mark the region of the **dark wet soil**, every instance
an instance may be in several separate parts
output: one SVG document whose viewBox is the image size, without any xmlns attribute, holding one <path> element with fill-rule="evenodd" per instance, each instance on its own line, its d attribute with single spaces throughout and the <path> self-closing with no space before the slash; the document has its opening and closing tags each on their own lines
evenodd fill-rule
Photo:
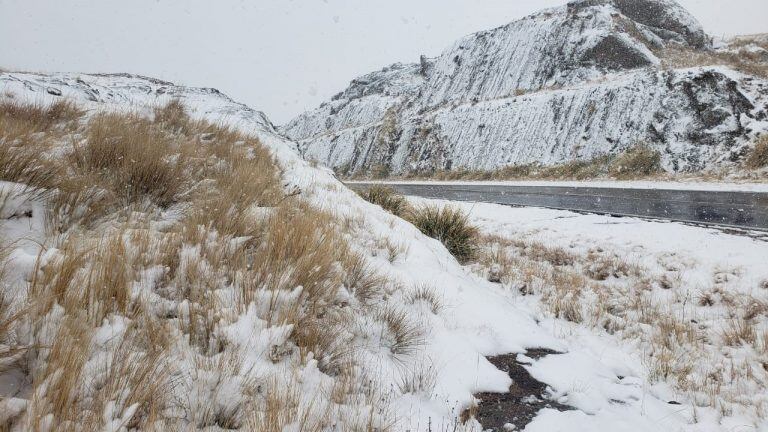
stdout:
<svg viewBox="0 0 768 432">
<path fill-rule="evenodd" d="M 480 402 L 473 412 L 475 419 L 482 425 L 484 430 L 505 432 L 505 424 L 511 424 L 516 427 L 510 430 L 520 431 L 524 429 L 542 409 L 549 408 L 564 411 L 573 409 L 573 408 L 548 399 L 547 385 L 534 379 L 525 368 L 529 364 L 517 360 L 518 354 L 509 354 L 488 358 L 488 360 L 500 370 L 507 372 L 513 381 L 508 393 L 482 393 L 474 395 Z M 556 355 L 561 353 L 546 349 L 537 348 L 528 350 L 525 355 L 531 359 L 538 360 L 549 355 Z"/>
</svg>

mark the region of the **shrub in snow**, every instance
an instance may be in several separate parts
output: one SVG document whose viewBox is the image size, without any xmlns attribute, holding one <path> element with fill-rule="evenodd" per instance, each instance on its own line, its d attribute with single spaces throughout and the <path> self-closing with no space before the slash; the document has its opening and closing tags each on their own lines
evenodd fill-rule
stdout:
<svg viewBox="0 0 768 432">
<path fill-rule="evenodd" d="M 745 164 L 748 168 L 755 169 L 759 169 L 764 167 L 768 167 L 768 135 L 761 135 L 759 139 L 756 142 L 754 147 L 745 162 Z"/>
<path fill-rule="evenodd" d="M 408 209 L 408 203 L 404 197 L 391 188 L 383 186 L 374 186 L 365 191 L 360 193 L 361 197 L 367 201 L 380 206 L 391 213 L 399 217 L 403 217 Z"/>
<path fill-rule="evenodd" d="M 423 233 L 442 242 L 453 256 L 461 263 L 465 263 L 472 259 L 475 255 L 478 231 L 469 221 L 467 214 L 458 208 L 449 206 L 442 207 L 432 206 L 424 206 L 413 211 L 409 217 L 410 221 Z"/>
<path fill-rule="evenodd" d="M 650 176 L 661 172 L 661 154 L 657 151 L 643 144 L 641 144 L 624 152 L 616 157 L 611 163 L 609 169 L 609 174 L 613 177 L 621 179 L 624 178 L 633 178 Z"/>
</svg>

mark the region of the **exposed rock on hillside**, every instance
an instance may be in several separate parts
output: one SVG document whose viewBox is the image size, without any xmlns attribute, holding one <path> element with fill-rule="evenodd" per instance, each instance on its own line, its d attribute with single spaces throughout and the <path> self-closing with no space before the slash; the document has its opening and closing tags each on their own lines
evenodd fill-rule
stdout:
<svg viewBox="0 0 768 432">
<path fill-rule="evenodd" d="M 536 163 L 551 164 L 615 153 L 644 141 L 663 153 L 665 169 L 691 171 L 736 160 L 756 131 L 767 129 L 768 82 L 721 66 L 676 69 L 662 66 L 661 53 L 670 48 L 705 54 L 713 51 L 712 40 L 690 14 L 671 0 L 582 0 L 541 12 L 499 28 L 466 36 L 435 58 L 422 58 L 418 64 L 396 64 L 352 81 L 351 86 L 315 110 L 301 115 L 280 129 L 283 134 L 299 142 L 305 156 L 347 173 L 375 170 L 386 173 L 455 168 L 492 169 L 511 164 Z"/>
</svg>

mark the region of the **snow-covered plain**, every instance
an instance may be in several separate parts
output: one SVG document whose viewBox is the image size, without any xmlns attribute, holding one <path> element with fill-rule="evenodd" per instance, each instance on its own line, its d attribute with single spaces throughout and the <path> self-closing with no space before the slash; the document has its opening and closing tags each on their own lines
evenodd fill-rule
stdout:
<svg viewBox="0 0 768 432">
<path fill-rule="evenodd" d="M 524 297 L 462 267 L 438 241 L 425 237 L 415 227 L 366 202 L 334 178 L 329 170 L 312 166 L 298 155 L 295 144 L 276 134 L 264 115 L 209 89 L 187 88 L 136 76 L 52 75 L 0 73 L 0 96 L 46 104 L 65 96 L 92 114 L 103 111 L 139 112 L 151 116 L 152 109 L 178 97 L 195 117 L 224 123 L 257 136 L 277 157 L 286 193 L 298 192 L 311 204 L 329 211 L 350 228 L 345 237 L 353 249 L 364 254 L 372 268 L 392 281 L 378 309 L 398 309 L 422 331 L 418 346 L 407 354 L 393 354 L 391 335 L 368 309 L 357 309 L 351 327 L 338 330 L 353 352 L 361 387 L 373 387 L 378 397 L 372 402 L 351 399 L 332 404 L 333 423 L 324 430 L 350 430 L 350 419 L 375 411 L 377 420 L 366 430 L 381 430 L 386 418 L 390 431 L 480 431 L 482 426 L 471 420 L 461 425 L 460 414 L 474 402 L 473 394 L 486 391 L 506 392 L 512 380 L 485 359 L 492 355 L 524 352 L 529 348 L 547 347 L 567 354 L 532 362 L 531 374 L 552 387 L 553 398 L 576 409 L 566 412 L 544 411 L 526 428 L 530 431 L 695 431 L 734 430 L 736 426 L 766 431 L 767 425 L 748 411 L 733 410 L 722 417 L 715 408 L 693 408 L 691 401 L 664 382 L 651 383 L 641 351 L 614 336 L 544 314 L 535 296 Z M 221 430 L 214 426 L 194 424 L 195 411 L 214 409 L 231 413 L 247 398 L 241 387 L 243 380 L 273 380 L 296 391 L 301 407 L 326 403 L 338 378 L 320 371 L 317 361 L 301 359 L 297 352 L 288 350 L 276 359 L 270 356 L 275 347 L 286 348 L 291 328 L 261 319 L 258 301 L 245 312 L 215 329 L 227 341 L 225 352 L 242 356 L 245 363 L 237 376 L 224 378 L 218 370 L 199 370 L 200 354 L 181 343 L 172 354 L 179 376 L 175 392 L 181 407 L 169 415 L 188 422 L 187 427 Z M 687 264 L 686 255 L 703 259 L 708 267 L 720 265 L 743 267 L 744 287 L 765 275 L 765 245 L 708 230 L 624 219 L 619 226 L 610 219 L 537 209 L 517 210 L 495 206 L 463 204 L 487 231 L 510 235 L 525 229 L 581 249 L 594 244 L 632 250 L 648 258 L 674 247 L 687 252 L 671 260 Z M 55 256 L 55 239 L 48 237 L 41 220 L 24 217 L 26 208 L 46 205 L 32 197 L 16 194 L 2 210 L 9 216 L 2 221 L 3 242 L 12 248 L 8 289 L 22 300 L 37 256 Z M 104 358 L 113 350 L 131 320 L 113 315 L 97 329 L 88 369 L 95 377 Z M 2 419 L 21 416 L 33 395 L 16 368 L 2 375 Z M 103 412 L 104 430 L 124 430 L 136 408 L 116 401 Z M 149 268 L 132 287 L 137 293 L 151 291 L 156 277 Z M 415 295 L 424 286 L 434 292 L 440 304 L 432 304 Z M 403 382 L 424 370 L 424 386 L 408 387 Z M 173 215 L 165 214 L 153 222 L 158 228 L 172 221 Z M 342 301 L 350 303 L 352 296 L 341 286 Z M 225 298 L 232 288 L 224 284 L 218 288 Z M 298 431 L 299 424 L 291 424 L 283 430 Z M 765 397 L 763 387 L 752 396 Z M 57 425 L 48 423 L 46 430 L 55 430 Z M 49 316 L 53 326 L 58 316 Z M 647 254 L 636 246 L 648 247 Z"/>
<path fill-rule="evenodd" d="M 460 207 L 493 243 L 485 245 L 494 255 L 507 239 L 559 249 L 577 257 L 573 265 L 588 270 L 606 256 L 628 263 L 641 274 L 610 274 L 604 282 L 589 281 L 595 288 L 577 299 L 585 317 L 579 324 L 554 318 L 546 299 L 547 287 L 532 287 L 533 295 L 520 295 L 525 279 L 518 272 L 502 283 L 515 304 L 531 309 L 543 327 L 567 342 L 568 355 L 547 357 L 531 366 L 532 375 L 553 387 L 555 394 L 568 393 L 570 401 L 583 412 L 545 412 L 530 426 L 529 430 L 603 430 L 602 421 L 615 415 L 615 400 L 623 401 L 619 411 L 636 406 L 649 417 L 658 399 L 678 402 L 674 410 L 676 415 L 699 421 L 688 425 L 655 423 L 656 430 L 766 430 L 766 422 L 757 419 L 768 400 L 764 345 L 766 318 L 763 309 L 746 318 L 749 309 L 768 300 L 768 241 L 730 233 L 715 228 L 703 228 L 671 222 L 651 221 L 628 217 L 620 218 L 540 208 L 520 208 L 484 203 L 455 202 L 408 197 L 416 205 L 450 205 Z M 659 328 L 665 328 L 660 317 L 692 326 L 701 344 L 676 341 L 679 347 L 672 361 L 687 373 L 688 380 L 716 385 L 709 400 L 688 384 L 650 377 L 660 353 L 654 345 Z M 759 337 L 752 343 L 742 342 L 729 347 L 723 340 L 734 322 L 743 318 L 756 328 Z M 663 312 L 650 321 L 631 315 L 630 298 L 637 295 Z M 617 419 L 616 430 L 637 430 L 644 423 L 624 418 Z M 524 249 L 506 249 L 516 263 L 526 262 Z M 489 267 L 481 265 L 474 269 L 480 275 L 488 274 Z M 616 376 L 636 377 L 629 384 Z M 564 427 L 556 421 L 566 419 L 568 426 Z M 626 319 L 618 323 L 610 320 L 618 317 Z M 718 405 L 718 410 L 702 407 Z M 563 272 L 569 265 L 554 270 Z M 604 301 L 609 307 L 596 306 Z"/>
</svg>

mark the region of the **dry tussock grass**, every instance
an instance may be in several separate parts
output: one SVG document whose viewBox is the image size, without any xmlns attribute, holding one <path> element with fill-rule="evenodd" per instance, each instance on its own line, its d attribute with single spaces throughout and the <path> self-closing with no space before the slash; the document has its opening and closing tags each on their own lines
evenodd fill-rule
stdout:
<svg viewBox="0 0 768 432">
<path fill-rule="evenodd" d="M 658 151 L 651 148 L 646 145 L 639 145 L 627 150 L 614 158 L 609 165 L 609 175 L 614 178 L 619 179 L 627 179 L 644 178 L 656 176 L 662 172 L 661 159 L 661 155 Z"/>
<path fill-rule="evenodd" d="M 408 218 L 422 233 L 443 243 L 450 253 L 461 263 L 468 263 L 475 255 L 478 230 L 469 221 L 468 215 L 458 208 L 447 206 L 443 207 L 433 206 L 423 206 L 412 211 Z"/>
<path fill-rule="evenodd" d="M 751 169 L 760 169 L 768 166 L 768 135 L 761 135 L 756 141 L 753 148 L 745 161 L 745 166 Z"/>
<path fill-rule="evenodd" d="M 388 282 L 387 278 L 379 274 L 371 265 L 365 256 L 347 249 L 342 258 L 346 270 L 343 279 L 344 286 L 363 304 L 372 304 L 374 300 L 378 300 L 379 295 L 383 290 L 383 286 Z"/>
<path fill-rule="evenodd" d="M 173 202 L 183 185 L 182 166 L 169 158 L 175 153 L 174 142 L 153 124 L 143 118 L 114 114 L 101 114 L 90 120 L 85 141 L 82 145 L 75 143 L 72 155 L 72 164 L 79 177 L 91 179 L 97 184 L 108 190 L 124 203 L 133 203 L 148 197 L 161 206 L 166 206 Z"/>
<path fill-rule="evenodd" d="M 252 312 L 270 329 L 288 329 L 284 340 L 273 343 L 266 354 L 272 363 L 305 364 L 314 360 L 331 379 L 356 381 L 356 348 L 348 336 L 361 313 L 382 324 L 391 355 L 401 359 L 413 354 L 423 338 L 421 327 L 395 307 L 380 307 L 384 292 L 392 284 L 346 244 L 343 222 L 281 191 L 280 172 L 268 150 L 255 139 L 223 127 L 191 120 L 179 101 L 156 110 L 153 121 L 133 115 L 97 114 L 84 121 L 70 104 L 51 108 L 16 105 L 0 106 L 0 124 L 15 124 L 11 134 L 1 136 L 0 171 L 6 179 L 56 191 L 48 195 L 52 234 L 59 234 L 54 247 L 42 252 L 31 275 L 27 295 L 22 304 L 0 303 L 0 340 L 4 367 L 22 370 L 31 383 L 27 409 L 4 426 L 30 430 L 98 430 L 107 426 L 141 430 L 158 430 L 215 427 L 252 430 L 283 430 L 288 424 L 313 431 L 339 420 L 339 408 L 320 392 L 314 405 L 297 393 L 301 383 L 282 376 L 261 376 L 246 368 L 247 347 L 234 343 L 223 329 Z M 350 430 L 385 430 L 389 423 L 371 389 L 346 384 L 349 401 L 364 400 L 364 411 L 341 419 Z M 69 132 L 70 153 L 55 159 L 45 151 Z M 233 405 L 213 403 L 221 396 L 241 398 Z M 22 160 L 15 148 L 25 139 Z"/>
<path fill-rule="evenodd" d="M 406 299 L 409 304 L 416 304 L 421 302 L 425 303 L 433 314 L 437 314 L 444 309 L 445 305 L 437 290 L 433 287 L 428 285 L 419 285 L 410 291 L 407 296 Z"/>
<path fill-rule="evenodd" d="M 0 180 L 25 184 L 31 188 L 53 188 L 57 186 L 57 181 L 61 171 L 56 164 L 40 156 L 50 148 L 50 136 L 60 137 L 77 127 L 78 121 L 84 114 L 69 102 L 61 101 L 48 106 L 22 103 L 14 100 L 2 100 L 0 104 Z"/>
<path fill-rule="evenodd" d="M 761 77 L 768 78 L 768 63 L 763 55 L 757 52 L 751 51 L 745 48 L 744 44 L 736 44 L 733 51 L 710 51 L 695 50 L 679 46 L 670 46 L 656 54 L 662 59 L 662 67 L 671 68 L 686 68 L 704 66 L 722 65 L 727 66 L 744 73 Z"/>
<path fill-rule="evenodd" d="M 383 338 L 392 355 L 401 358 L 413 354 L 419 346 L 424 343 L 425 334 L 421 326 L 410 318 L 405 311 L 394 307 L 390 306 L 376 310 L 375 319 L 383 323 L 388 331 Z"/>
<path fill-rule="evenodd" d="M 22 139 L 31 139 L 31 134 L 49 132 L 55 129 L 60 130 L 71 130 L 84 113 L 72 103 L 66 100 L 58 101 L 50 105 L 31 104 L 5 99 L 0 102 L 0 122 L 3 138 L 7 140 Z"/>
<path fill-rule="evenodd" d="M 424 234 L 441 242 L 460 263 L 465 264 L 474 259 L 478 232 L 477 228 L 470 224 L 468 215 L 459 209 L 451 206 L 442 206 L 426 205 L 414 208 L 410 206 L 404 196 L 390 188 L 376 186 L 359 193 L 361 197 L 370 202 L 381 206 L 387 211 L 412 223 Z M 400 255 L 407 253 L 407 249 L 402 245 L 393 243 L 388 239 L 383 239 L 383 244 L 387 252 L 390 263 L 394 263 Z"/>
<path fill-rule="evenodd" d="M 404 367 L 401 371 L 398 386 L 402 394 L 406 394 L 421 395 L 427 397 L 431 396 L 436 386 L 438 375 L 438 370 L 432 361 L 427 360 L 420 362 L 416 367 Z"/>
<path fill-rule="evenodd" d="M 524 164 L 507 166 L 494 170 L 476 170 L 461 168 L 449 170 L 442 170 L 423 172 L 410 172 L 403 175 L 403 179 L 423 179 L 447 181 L 490 181 L 513 180 L 583 180 L 601 178 L 613 178 L 623 180 L 653 178 L 653 179 L 666 177 L 661 168 L 661 154 L 643 143 L 639 143 L 619 153 L 610 155 L 602 155 L 586 160 L 574 160 L 569 162 L 547 166 L 536 164 Z M 385 192 L 377 190 L 374 199 L 383 200 L 389 195 Z"/>
<path fill-rule="evenodd" d="M 360 192 L 360 196 L 367 201 L 380 206 L 385 210 L 399 217 L 405 217 L 410 210 L 407 200 L 393 189 L 385 186 L 374 186 L 364 191 Z"/>
</svg>

